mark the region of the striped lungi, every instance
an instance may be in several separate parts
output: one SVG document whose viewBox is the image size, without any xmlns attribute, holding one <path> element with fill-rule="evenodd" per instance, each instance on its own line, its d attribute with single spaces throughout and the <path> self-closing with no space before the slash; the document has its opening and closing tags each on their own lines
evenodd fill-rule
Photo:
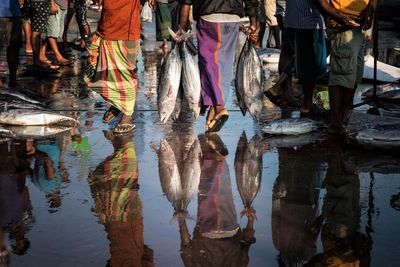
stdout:
<svg viewBox="0 0 400 267">
<path fill-rule="evenodd" d="M 155 13 L 156 17 L 156 40 L 158 41 L 162 41 L 165 39 L 170 40 L 170 34 L 168 28 L 171 27 L 171 13 L 167 3 L 156 2 L 156 9 Z"/>
<path fill-rule="evenodd" d="M 136 69 L 136 63 L 140 45 L 139 41 L 115 41 L 105 40 L 95 34 L 87 48 L 90 55 L 88 62 L 89 63 L 84 72 L 84 79 L 88 86 L 100 94 L 110 104 L 122 112 L 127 115 L 132 115 L 134 109 L 137 87 L 138 83 Z"/>
<path fill-rule="evenodd" d="M 229 93 L 233 67 L 234 57 L 234 53 L 239 31 L 239 22 L 209 22 L 199 18 L 197 25 L 198 53 L 198 62 L 200 71 L 203 105 L 224 105 Z"/>
</svg>

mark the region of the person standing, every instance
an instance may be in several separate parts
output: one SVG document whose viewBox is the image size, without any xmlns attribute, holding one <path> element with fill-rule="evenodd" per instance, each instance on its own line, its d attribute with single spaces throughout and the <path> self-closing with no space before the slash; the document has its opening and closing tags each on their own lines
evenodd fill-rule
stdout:
<svg viewBox="0 0 400 267">
<path fill-rule="evenodd" d="M 363 75 L 365 42 L 366 38 L 366 31 L 371 27 L 378 0 L 331 0 L 330 4 L 323 0 L 314 0 L 321 11 L 328 17 L 327 24 L 327 30 L 328 36 L 331 41 L 331 70 L 329 78 L 329 94 L 331 118 L 331 122 L 328 131 L 331 134 L 342 134 L 343 123 L 349 112 L 353 103 L 354 94 L 358 84 L 361 80 Z"/>
<path fill-rule="evenodd" d="M 19 63 L 19 50 L 22 44 L 22 26 L 21 13 L 18 0 L 10 0 L 8 1 L 0 1 L 0 50 L 2 50 L 4 41 L 6 41 L 7 45 L 7 60 L 9 71 L 9 78 L 8 87 L 17 87 L 17 70 Z M 4 86 L 0 79 L 0 87 Z"/>
<path fill-rule="evenodd" d="M 251 26 L 249 32 L 251 37 L 255 42 L 257 39 L 256 27 L 257 22 L 256 20 L 258 5 L 258 0 L 235 0 L 231 1 L 213 0 L 179 0 L 182 4 L 180 12 L 180 24 L 182 29 L 186 30 L 188 25 L 188 20 L 190 5 L 193 5 L 193 18 L 197 21 L 198 59 L 202 90 L 202 104 L 210 108 L 207 116 L 206 127 L 206 132 L 216 132 L 220 130 L 228 118 L 228 112 L 225 108 L 225 104 L 230 88 L 230 83 L 232 79 L 232 69 L 234 58 L 234 53 L 239 31 L 239 21 L 245 14 L 250 17 Z"/>
<path fill-rule="evenodd" d="M 169 28 L 171 28 L 171 14 L 170 10 L 168 6 L 168 0 L 157 0 L 156 3 L 156 8 L 155 12 L 156 16 L 156 40 L 158 41 L 162 41 L 163 43 L 161 47 L 163 51 L 167 51 L 168 49 L 168 45 L 167 41 L 170 40 L 170 35 L 168 29 Z"/>
<path fill-rule="evenodd" d="M 112 131 L 116 134 L 123 134 L 128 133 L 134 130 L 135 126 L 132 122 L 132 116 L 134 109 L 137 85 L 138 85 L 136 64 L 140 43 L 140 7 L 141 1 L 137 0 L 104 0 L 103 7 L 100 20 L 96 31 L 87 47 L 89 54 L 88 65 L 85 70 L 84 75 L 84 79 L 91 88 L 101 94 L 103 97 L 111 106 L 105 113 L 103 117 L 103 122 L 107 123 L 111 121 L 122 112 L 123 115 L 119 123 Z M 154 0 L 149 0 L 150 7 L 154 7 Z"/>
</svg>

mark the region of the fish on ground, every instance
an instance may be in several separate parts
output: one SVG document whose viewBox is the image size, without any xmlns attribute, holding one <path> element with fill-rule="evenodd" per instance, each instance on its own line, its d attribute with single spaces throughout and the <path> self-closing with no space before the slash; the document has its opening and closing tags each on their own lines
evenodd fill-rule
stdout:
<svg viewBox="0 0 400 267">
<path fill-rule="evenodd" d="M 399 90 L 400 92 L 400 84 L 387 83 L 387 84 L 377 86 L 377 88 L 376 95 L 378 96 L 384 93 L 391 91 L 395 91 Z M 365 98 L 369 98 L 373 97 L 374 89 L 375 88 L 372 88 L 368 89 L 364 92 L 360 95 Z"/>
<path fill-rule="evenodd" d="M 33 104 L 42 105 L 42 103 L 27 96 L 17 91 L 14 91 L 5 89 L 1 89 L 0 92 L 0 100 L 7 101 L 11 100 L 24 101 Z"/>
<path fill-rule="evenodd" d="M 303 146 L 311 143 L 315 140 L 320 136 L 320 132 L 316 132 L 314 133 L 309 133 L 300 135 L 288 136 L 281 135 L 277 136 L 272 136 L 267 138 L 263 140 L 263 144 L 267 145 L 271 147 L 277 147 L 290 148 Z"/>
<path fill-rule="evenodd" d="M 281 119 L 270 123 L 260 128 L 265 133 L 273 135 L 298 135 L 312 132 L 317 130 L 318 126 L 317 122 L 308 118 L 288 118 L 286 119 Z"/>
<path fill-rule="evenodd" d="M 237 149 L 235 155 L 235 161 L 234 161 L 236 181 L 239 193 L 242 200 L 244 206 L 244 210 L 241 214 L 242 216 L 251 209 L 251 206 L 260 189 L 262 173 L 263 164 L 262 155 L 262 151 L 261 138 L 256 134 L 247 144 L 247 138 L 244 131 L 238 142 Z"/>
<path fill-rule="evenodd" d="M 24 101 L 13 99 L 7 100 L 9 101 L 0 100 L 0 112 L 3 112 L 14 109 L 25 109 L 36 110 L 34 109 L 41 110 L 48 110 L 43 107 L 44 106 L 29 103 Z"/>
<path fill-rule="evenodd" d="M 242 49 L 243 57 L 239 58 L 244 63 L 238 63 L 238 68 L 243 64 L 243 71 L 239 68 L 236 76 L 240 75 L 238 82 L 241 82 L 241 78 L 243 77 L 243 93 L 239 93 L 243 95 L 244 102 L 250 114 L 255 121 L 258 121 L 258 117 L 261 112 L 263 104 L 263 80 L 264 76 L 261 61 L 254 47 L 252 40 L 246 40 L 246 41 Z M 241 88 L 237 89 L 241 91 Z"/>
<path fill-rule="evenodd" d="M 10 137 L 14 138 L 15 136 L 14 132 L 9 129 L 3 128 L 5 127 L 0 126 L 0 136 L 3 137 L 7 138 Z"/>
<path fill-rule="evenodd" d="M 54 112 L 42 110 L 20 109 L 15 109 L 7 111 L 0 113 L 0 124 L 17 125 L 23 125 L 27 126 L 32 125 L 48 125 L 52 124 L 75 125 L 80 123 L 78 121 L 70 117 L 58 114 Z"/>
<path fill-rule="evenodd" d="M 157 91 L 157 97 L 158 109 L 161 122 L 164 123 L 166 122 L 174 111 L 176 105 L 176 101 L 180 85 L 182 65 L 182 61 L 180 57 L 178 45 L 175 45 L 170 51 L 167 56 L 162 65 L 160 75 Z"/>
</svg>

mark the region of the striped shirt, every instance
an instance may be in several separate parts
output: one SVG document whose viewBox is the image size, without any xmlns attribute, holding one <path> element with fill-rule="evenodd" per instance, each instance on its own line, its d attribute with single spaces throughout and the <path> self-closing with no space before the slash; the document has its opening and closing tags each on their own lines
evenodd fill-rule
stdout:
<svg viewBox="0 0 400 267">
<path fill-rule="evenodd" d="M 312 2 L 312 0 L 286 0 L 286 13 L 284 25 L 286 28 L 303 29 L 321 29 L 325 28 L 324 22 L 323 18 L 317 8 Z"/>
</svg>

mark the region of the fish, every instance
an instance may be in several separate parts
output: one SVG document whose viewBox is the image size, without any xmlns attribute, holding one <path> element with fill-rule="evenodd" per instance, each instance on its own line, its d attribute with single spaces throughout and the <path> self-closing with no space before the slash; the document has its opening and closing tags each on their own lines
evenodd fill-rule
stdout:
<svg viewBox="0 0 400 267">
<path fill-rule="evenodd" d="M 201 92 L 201 85 L 199 68 L 187 46 L 186 42 L 182 42 L 180 45 L 180 49 L 182 61 L 182 84 L 184 95 L 188 103 L 189 109 L 192 111 L 195 118 L 198 118 L 200 112 L 201 104 L 200 106 Z"/>
<path fill-rule="evenodd" d="M 157 91 L 157 98 L 158 108 L 160 119 L 162 123 L 166 123 L 166 122 L 174 111 L 176 105 L 176 101 L 180 84 L 182 67 L 182 61 L 180 57 L 178 45 L 175 45 L 168 54 L 161 67 L 161 69 Z"/>
<path fill-rule="evenodd" d="M 394 100 L 399 100 L 400 98 L 400 89 L 398 90 L 394 90 L 385 92 L 379 95 L 380 100 L 381 99 L 388 100 L 396 101 Z"/>
<path fill-rule="evenodd" d="M 258 54 L 260 58 L 263 63 L 277 63 L 279 62 L 280 54 L 280 50 L 276 49 L 267 49 L 269 48 L 258 51 Z"/>
<path fill-rule="evenodd" d="M 22 109 L 14 109 L 4 112 L 0 113 L 0 124 L 17 125 L 22 125 L 26 126 L 33 125 L 41 125 L 60 124 L 76 125 L 80 123 L 78 121 L 70 117 L 64 116 L 54 112 L 42 110 Z"/>
<path fill-rule="evenodd" d="M 172 118 L 173 120 L 177 120 L 179 117 L 181 111 L 183 98 L 183 90 L 181 86 L 180 86 L 178 90 L 178 93 L 176 99 L 175 107 L 172 113 Z"/>
<path fill-rule="evenodd" d="M 31 109 L 47 110 L 42 106 L 23 101 L 14 99 L 7 100 L 9 101 L 0 100 L 0 112 L 2 112 L 14 109 Z"/>
<path fill-rule="evenodd" d="M 301 135 L 287 136 L 274 136 L 267 138 L 263 140 L 263 144 L 273 147 L 279 147 L 290 148 L 303 146 L 311 143 L 315 140 L 320 136 L 320 135 L 319 131 L 315 133 L 309 133 Z"/>
<path fill-rule="evenodd" d="M 244 86 L 243 80 L 244 64 L 244 49 L 241 50 L 237 63 L 235 78 L 235 91 L 239 107 L 244 117 L 246 115 L 247 109 L 246 105 L 244 101 L 244 90 L 243 86 Z M 246 45 L 247 41 L 245 44 Z"/>
<path fill-rule="evenodd" d="M 260 128 L 265 133 L 273 135 L 298 135 L 312 132 L 318 129 L 318 125 L 315 121 L 308 118 L 288 118 L 286 119 L 281 119 L 270 123 Z"/>
<path fill-rule="evenodd" d="M 5 138 L 9 137 L 14 138 L 15 136 L 14 132 L 9 129 L 3 128 L 5 127 L 0 126 L 0 136 L 3 137 L 7 137 Z"/>
<path fill-rule="evenodd" d="M 376 91 L 377 96 L 382 94 L 386 92 L 400 90 L 400 85 L 398 84 L 388 83 L 383 85 L 377 86 L 377 93 Z M 367 89 L 364 93 L 361 94 L 362 97 L 367 98 L 373 97 L 374 88 L 369 88 L 371 89 Z"/>
<path fill-rule="evenodd" d="M 242 51 L 244 55 L 242 59 L 243 61 L 243 83 L 244 101 L 247 108 L 250 114 L 255 121 L 258 121 L 258 117 L 261 112 L 263 104 L 263 70 L 262 66 L 261 61 L 254 47 L 253 40 L 247 39 L 243 47 Z"/>
<path fill-rule="evenodd" d="M 175 155 L 170 145 L 166 139 L 160 142 L 158 165 L 160 181 L 163 193 L 165 195 L 176 211 L 180 210 L 181 204 L 182 195 L 182 191 L 181 180 L 177 163 Z"/>
<path fill-rule="evenodd" d="M 1 89 L 0 92 L 0 100 L 7 101 L 12 99 L 17 100 L 24 101 L 33 104 L 42 105 L 42 103 L 31 98 L 17 91 L 9 90 L 5 89 Z"/>
<path fill-rule="evenodd" d="M 262 150 L 261 139 L 257 134 L 252 138 L 248 144 L 247 139 L 245 132 L 243 132 L 238 142 L 237 150 L 236 150 L 234 163 L 235 169 L 236 182 L 238 190 L 244 206 L 245 210 L 250 208 L 255 198 L 260 190 L 261 181 L 263 164 L 262 155 Z"/>
<path fill-rule="evenodd" d="M 400 149 L 400 119 L 398 124 L 388 123 L 378 124 L 372 127 L 366 127 L 358 132 L 355 136 L 355 138 L 360 146 L 371 149 Z"/>
<path fill-rule="evenodd" d="M 56 136 L 61 133 L 63 133 L 72 129 L 72 127 L 58 126 L 5 126 L 5 129 L 12 131 L 14 135 L 14 138 L 21 139 L 25 139 L 29 138 L 36 139 L 47 138 Z"/>
<path fill-rule="evenodd" d="M 189 204 L 197 192 L 199 187 L 201 172 L 201 150 L 200 145 L 198 140 L 195 140 L 192 145 L 184 162 L 184 166 L 181 177 L 182 193 L 182 203 L 181 210 L 186 211 Z"/>
</svg>

